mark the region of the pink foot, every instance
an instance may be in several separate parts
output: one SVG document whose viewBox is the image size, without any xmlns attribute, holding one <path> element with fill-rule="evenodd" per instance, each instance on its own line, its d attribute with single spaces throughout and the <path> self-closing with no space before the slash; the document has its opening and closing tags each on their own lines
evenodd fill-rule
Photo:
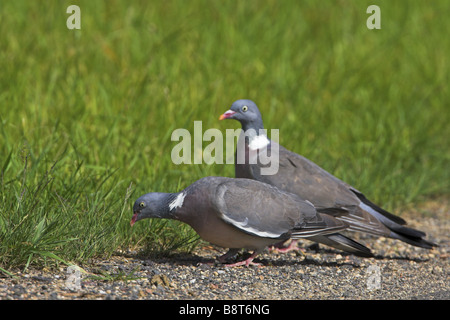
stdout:
<svg viewBox="0 0 450 320">
<path fill-rule="evenodd" d="M 286 253 L 292 251 L 299 251 L 304 254 L 304 250 L 300 248 L 297 246 L 298 240 L 292 240 L 288 246 L 283 246 L 283 243 L 279 243 L 273 246 L 268 250 L 271 250 L 276 251 L 282 253 Z"/>
</svg>

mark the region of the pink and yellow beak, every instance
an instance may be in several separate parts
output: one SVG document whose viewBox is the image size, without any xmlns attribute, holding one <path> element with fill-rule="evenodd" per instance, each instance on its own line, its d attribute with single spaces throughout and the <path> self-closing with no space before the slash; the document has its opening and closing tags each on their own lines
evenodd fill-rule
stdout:
<svg viewBox="0 0 450 320">
<path fill-rule="evenodd" d="M 219 120 L 227 119 L 228 118 L 235 114 L 237 112 L 230 110 L 227 111 L 219 117 Z"/>
<path fill-rule="evenodd" d="M 135 212 L 132 217 L 131 221 L 130 222 L 130 226 L 133 227 L 133 225 L 134 225 L 136 221 L 138 216 L 138 212 Z"/>
</svg>

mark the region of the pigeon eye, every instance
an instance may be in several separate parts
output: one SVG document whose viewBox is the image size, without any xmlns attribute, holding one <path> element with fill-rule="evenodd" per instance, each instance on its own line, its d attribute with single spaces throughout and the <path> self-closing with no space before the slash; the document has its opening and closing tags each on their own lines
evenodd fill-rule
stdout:
<svg viewBox="0 0 450 320">
<path fill-rule="evenodd" d="M 242 111 L 245 112 L 248 110 L 248 106 L 244 105 L 242 108 Z"/>
<path fill-rule="evenodd" d="M 140 202 L 139 205 L 141 208 L 145 207 L 145 203 L 144 202 Z"/>
</svg>

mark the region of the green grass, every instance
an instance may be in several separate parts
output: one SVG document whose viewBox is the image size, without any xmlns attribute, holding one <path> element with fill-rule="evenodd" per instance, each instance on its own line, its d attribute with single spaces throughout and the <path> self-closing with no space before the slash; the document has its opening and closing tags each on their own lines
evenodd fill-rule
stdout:
<svg viewBox="0 0 450 320">
<path fill-rule="evenodd" d="M 195 245 L 195 232 L 175 222 L 143 220 L 130 229 L 131 205 L 138 196 L 151 191 L 177 191 L 206 175 L 233 176 L 233 165 L 174 165 L 170 160 L 171 149 L 177 143 L 169 140 L 175 128 L 193 129 L 193 120 L 203 120 L 203 128 L 238 128 L 238 122 L 217 120 L 236 98 L 251 98 L 260 106 L 266 128 L 280 129 L 280 141 L 286 147 L 304 155 L 359 189 L 376 202 L 391 210 L 437 195 L 450 195 L 450 112 L 449 77 L 450 71 L 449 2 L 445 0 L 428 2 L 380 1 L 382 30 L 368 30 L 366 9 L 372 1 L 205 1 L 2 1 L 0 12 L 0 209 L 0 270 L 57 264 L 84 263 L 93 257 L 106 257 L 120 250 L 142 247 L 149 252 L 191 250 Z M 81 7 L 82 29 L 77 31 L 66 29 L 66 7 L 75 3 Z"/>
</svg>

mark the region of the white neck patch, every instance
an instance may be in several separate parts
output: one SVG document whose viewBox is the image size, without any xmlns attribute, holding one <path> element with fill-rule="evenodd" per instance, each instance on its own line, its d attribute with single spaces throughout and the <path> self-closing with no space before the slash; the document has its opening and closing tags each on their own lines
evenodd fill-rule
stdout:
<svg viewBox="0 0 450 320">
<path fill-rule="evenodd" d="M 181 207 L 183 205 L 184 199 L 186 195 L 185 193 L 180 193 L 169 205 L 169 207 L 170 211 L 171 211 L 176 208 Z"/>
<path fill-rule="evenodd" d="M 270 142 L 268 138 L 264 135 L 258 135 L 251 140 L 249 144 L 249 148 L 252 150 L 257 150 L 266 147 Z"/>
</svg>

